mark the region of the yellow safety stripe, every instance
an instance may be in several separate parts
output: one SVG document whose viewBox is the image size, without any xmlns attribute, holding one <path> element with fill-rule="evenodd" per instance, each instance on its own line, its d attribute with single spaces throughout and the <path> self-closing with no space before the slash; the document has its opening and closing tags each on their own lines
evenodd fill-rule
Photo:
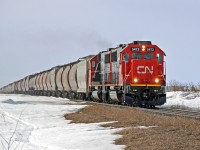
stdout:
<svg viewBox="0 0 200 150">
<path fill-rule="evenodd" d="M 157 86 L 155 87 L 160 86 L 162 85 L 159 84 L 131 84 L 131 86 Z"/>
<path fill-rule="evenodd" d="M 88 85 L 91 86 L 124 86 L 121 84 L 96 84 L 98 85 L 92 84 L 94 85 Z"/>
<path fill-rule="evenodd" d="M 148 86 L 151 87 L 149 86 L 157 87 L 162 85 L 160 84 L 131 84 L 131 86 Z M 91 86 L 123 86 L 123 84 L 96 84 L 98 85 L 92 84 L 94 85 L 88 85 Z M 128 84 L 127 83 L 127 85 L 128 85 Z"/>
</svg>

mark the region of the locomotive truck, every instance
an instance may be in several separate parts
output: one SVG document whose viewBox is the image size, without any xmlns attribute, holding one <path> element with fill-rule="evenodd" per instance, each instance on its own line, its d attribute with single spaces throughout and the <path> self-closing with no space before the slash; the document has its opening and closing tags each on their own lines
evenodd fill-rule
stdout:
<svg viewBox="0 0 200 150">
<path fill-rule="evenodd" d="M 151 43 L 151 41 L 135 41 L 128 44 L 121 44 L 114 48 L 110 48 L 105 51 L 102 51 L 95 55 L 91 55 L 77 59 L 77 61 L 66 64 L 60 66 L 56 66 L 50 69 L 26 77 L 1 88 L 0 93 L 15 93 L 37 95 L 62 97 L 72 99 L 79 99 L 110 103 L 114 103 L 135 106 L 155 107 L 155 105 L 163 105 L 166 101 L 166 95 L 165 91 L 166 81 L 166 72 L 165 53 L 156 45 Z"/>
</svg>

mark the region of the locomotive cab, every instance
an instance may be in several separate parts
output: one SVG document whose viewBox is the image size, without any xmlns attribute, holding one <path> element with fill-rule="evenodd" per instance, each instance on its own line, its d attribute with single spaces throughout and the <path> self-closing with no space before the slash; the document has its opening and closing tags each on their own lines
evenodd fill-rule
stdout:
<svg viewBox="0 0 200 150">
<path fill-rule="evenodd" d="M 123 77 L 124 99 L 124 103 L 131 105 L 150 106 L 154 107 L 156 105 L 161 105 L 165 103 L 166 101 L 165 86 L 166 82 L 165 67 L 165 63 L 164 59 L 165 53 L 156 45 L 152 45 L 150 41 L 136 41 L 130 44 L 129 44 L 127 48 L 123 51 L 122 52 L 122 65 L 124 69 L 122 71 Z"/>
</svg>

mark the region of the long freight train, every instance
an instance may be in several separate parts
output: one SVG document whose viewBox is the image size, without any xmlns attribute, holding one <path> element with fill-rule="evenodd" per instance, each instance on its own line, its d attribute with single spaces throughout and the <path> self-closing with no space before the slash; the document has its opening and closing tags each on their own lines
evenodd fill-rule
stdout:
<svg viewBox="0 0 200 150">
<path fill-rule="evenodd" d="M 110 48 L 106 51 L 102 51 L 95 55 L 91 55 L 81 58 L 74 62 L 68 64 L 57 66 L 45 71 L 28 76 L 20 80 L 10 84 L 0 89 L 0 93 L 15 93 L 37 95 L 62 97 L 72 99 L 79 99 L 110 103 L 114 103 L 138 106 L 155 107 L 155 105 L 163 105 L 166 101 L 166 95 L 165 91 L 166 79 L 166 70 L 164 58 L 166 55 L 158 46 L 153 44 L 149 41 L 134 41 L 133 43 L 125 44 L 121 44 L 115 48 Z"/>
</svg>

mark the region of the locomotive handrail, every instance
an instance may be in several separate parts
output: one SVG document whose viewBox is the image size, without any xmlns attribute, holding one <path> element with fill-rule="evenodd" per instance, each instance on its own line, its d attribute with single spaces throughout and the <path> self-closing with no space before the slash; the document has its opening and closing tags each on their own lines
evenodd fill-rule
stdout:
<svg viewBox="0 0 200 150">
<path fill-rule="evenodd" d="M 126 88 L 126 81 L 128 78 L 128 77 L 130 74 L 132 70 L 130 70 L 127 76 L 126 74 L 123 81 L 124 91 L 124 103 L 125 101 L 125 97 L 126 91 L 125 86 Z M 125 83 L 125 84 L 124 85 L 124 83 Z"/>
<path fill-rule="evenodd" d="M 165 79 L 166 75 L 166 61 L 164 61 L 164 74 L 162 74 L 163 78 L 166 84 L 166 77 Z"/>
</svg>

